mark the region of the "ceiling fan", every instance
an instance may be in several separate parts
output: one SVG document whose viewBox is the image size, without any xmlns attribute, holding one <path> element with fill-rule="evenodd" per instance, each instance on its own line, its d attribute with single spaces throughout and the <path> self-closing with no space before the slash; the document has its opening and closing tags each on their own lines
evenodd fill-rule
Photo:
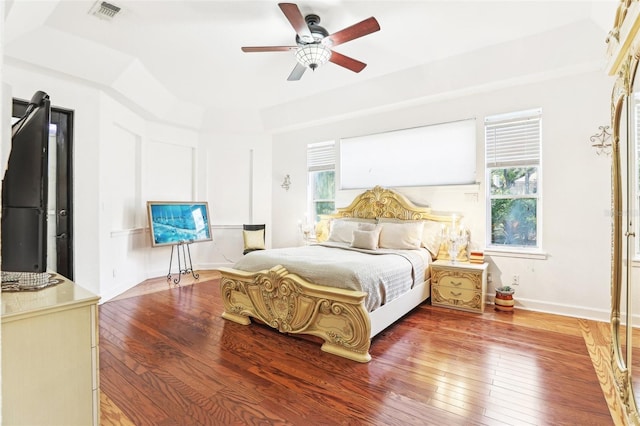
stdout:
<svg viewBox="0 0 640 426">
<path fill-rule="evenodd" d="M 242 47 L 242 51 L 249 52 L 295 51 L 297 62 L 287 80 L 292 81 L 299 80 L 307 68 L 314 70 L 319 66 L 329 61 L 357 73 L 366 67 L 365 63 L 334 51 L 333 47 L 380 30 L 380 26 L 375 18 L 371 17 L 353 25 L 331 34 L 324 28 L 319 25 L 320 17 L 312 13 L 304 17 L 295 3 L 278 3 L 280 8 L 296 32 L 296 46 L 266 46 Z"/>
</svg>

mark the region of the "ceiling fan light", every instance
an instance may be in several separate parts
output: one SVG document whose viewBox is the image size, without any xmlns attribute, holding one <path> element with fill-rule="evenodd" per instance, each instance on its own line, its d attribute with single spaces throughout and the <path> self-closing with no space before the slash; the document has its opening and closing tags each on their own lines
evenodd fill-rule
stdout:
<svg viewBox="0 0 640 426">
<path fill-rule="evenodd" d="M 315 43 L 311 44 L 307 44 L 298 48 L 296 52 L 296 60 L 302 65 L 313 70 L 327 62 L 331 56 L 331 50 L 322 44 L 320 43 Z"/>
</svg>

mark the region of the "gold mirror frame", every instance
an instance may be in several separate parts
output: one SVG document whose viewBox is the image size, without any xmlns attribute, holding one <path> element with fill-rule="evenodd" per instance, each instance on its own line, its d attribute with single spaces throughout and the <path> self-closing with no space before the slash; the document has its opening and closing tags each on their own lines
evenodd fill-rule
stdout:
<svg viewBox="0 0 640 426">
<path fill-rule="evenodd" d="M 635 222 L 632 215 L 633 207 L 629 191 L 635 184 L 629 177 L 633 177 L 631 158 L 635 152 L 634 141 L 629 138 L 630 132 L 629 107 L 640 54 L 640 0 L 622 0 L 618 5 L 614 26 L 607 37 L 609 61 L 608 73 L 616 77 L 611 99 L 612 145 L 612 246 L 611 271 L 611 338 L 610 355 L 612 375 L 617 399 L 625 411 L 627 424 L 640 425 L 640 418 L 634 394 L 631 368 L 632 356 L 631 290 L 633 283 L 631 279 L 632 269 L 631 262 L 625 261 L 632 258 L 635 236 Z"/>
</svg>

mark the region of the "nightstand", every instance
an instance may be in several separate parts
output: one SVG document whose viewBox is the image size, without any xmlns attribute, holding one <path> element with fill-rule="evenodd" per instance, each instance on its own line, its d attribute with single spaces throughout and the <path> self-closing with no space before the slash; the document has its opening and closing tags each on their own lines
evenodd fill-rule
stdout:
<svg viewBox="0 0 640 426">
<path fill-rule="evenodd" d="M 484 312 L 486 293 L 488 263 L 479 264 L 460 262 L 452 263 L 448 260 L 442 260 L 431 263 L 431 304 L 435 306 L 441 306 L 456 309 L 480 313 Z"/>
</svg>

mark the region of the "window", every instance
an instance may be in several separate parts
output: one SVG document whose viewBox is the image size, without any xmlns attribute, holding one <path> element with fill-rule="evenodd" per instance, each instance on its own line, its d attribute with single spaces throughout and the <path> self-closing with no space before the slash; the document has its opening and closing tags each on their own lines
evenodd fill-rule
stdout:
<svg viewBox="0 0 640 426">
<path fill-rule="evenodd" d="M 539 226 L 541 191 L 540 183 L 541 171 L 540 161 L 541 141 L 541 109 L 532 110 L 489 117 L 485 118 L 485 139 L 488 215 L 487 239 L 489 247 L 540 248 Z"/>
<path fill-rule="evenodd" d="M 320 219 L 320 215 L 333 213 L 335 209 L 335 141 L 330 141 L 308 145 L 307 154 L 308 180 L 308 211 L 312 223 L 317 223 Z"/>
</svg>

